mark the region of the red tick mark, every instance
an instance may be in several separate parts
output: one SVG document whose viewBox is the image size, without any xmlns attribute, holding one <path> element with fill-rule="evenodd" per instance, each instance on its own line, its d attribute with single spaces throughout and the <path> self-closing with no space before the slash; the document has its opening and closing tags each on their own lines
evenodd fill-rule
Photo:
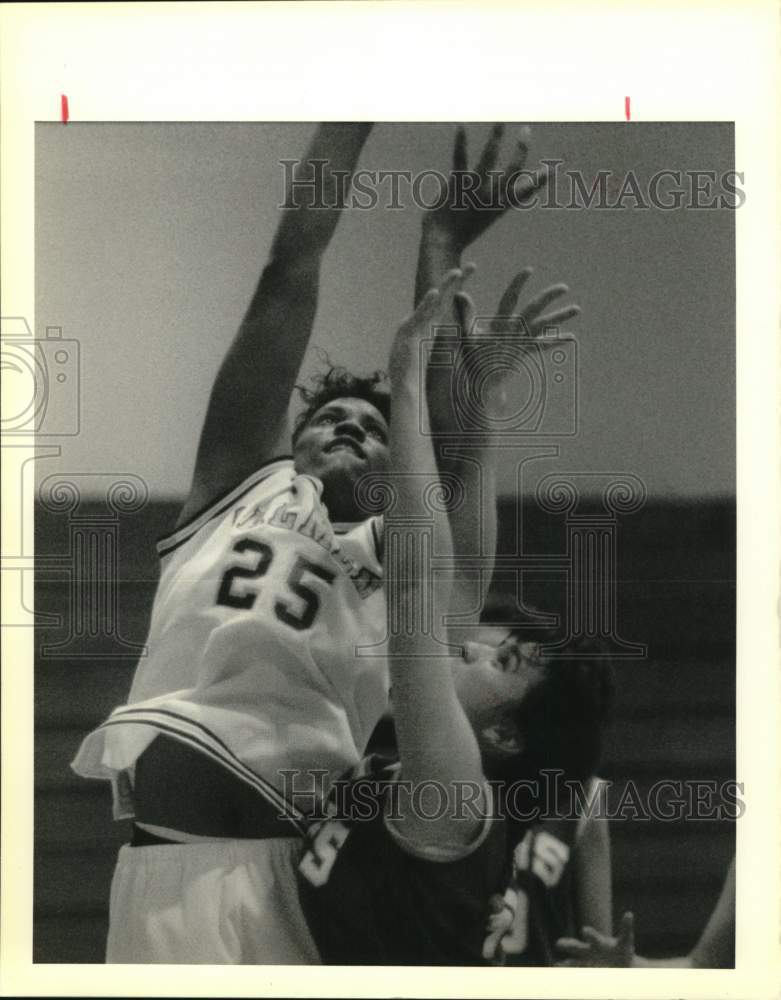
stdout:
<svg viewBox="0 0 781 1000">
<path fill-rule="evenodd" d="M 63 124 L 67 124 L 69 119 L 69 114 L 68 97 L 64 93 L 61 97 L 61 120 Z"/>
<path fill-rule="evenodd" d="M 625 116 L 627 121 L 629 121 L 631 116 L 630 111 L 630 97 L 625 95 Z"/>
</svg>

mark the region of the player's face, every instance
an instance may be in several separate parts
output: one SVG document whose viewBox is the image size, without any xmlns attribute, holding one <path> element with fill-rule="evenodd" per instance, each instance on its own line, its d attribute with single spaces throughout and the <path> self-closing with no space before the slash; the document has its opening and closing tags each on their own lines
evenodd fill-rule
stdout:
<svg viewBox="0 0 781 1000">
<path fill-rule="evenodd" d="M 507 638 L 497 646 L 470 643 L 466 644 L 464 661 L 456 667 L 455 676 L 457 693 L 467 715 L 478 732 L 495 724 L 508 710 L 519 706 L 526 696 L 544 677 L 546 661 L 540 657 L 538 644 L 533 642 L 520 643 L 515 639 Z"/>
<path fill-rule="evenodd" d="M 356 509 L 353 486 L 363 474 L 387 470 L 389 457 L 388 446 L 389 429 L 386 420 L 377 408 L 368 401 L 360 398 L 346 397 L 333 400 L 315 412 L 297 438 L 294 450 L 295 467 L 298 472 L 315 476 L 323 481 L 325 502 L 332 517 L 337 520 L 363 519 L 367 514 Z"/>
</svg>

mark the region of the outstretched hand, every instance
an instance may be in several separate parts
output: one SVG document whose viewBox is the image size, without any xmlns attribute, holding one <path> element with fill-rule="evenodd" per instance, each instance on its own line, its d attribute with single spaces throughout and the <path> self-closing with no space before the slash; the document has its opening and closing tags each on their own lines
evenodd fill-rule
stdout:
<svg viewBox="0 0 781 1000">
<path fill-rule="evenodd" d="M 456 364 L 467 377 L 459 383 L 471 385 L 471 393 L 478 395 L 488 439 L 491 421 L 500 421 L 508 414 L 508 390 L 513 372 L 512 355 L 521 356 L 533 344 L 542 349 L 557 345 L 556 338 L 540 339 L 547 329 L 564 323 L 580 313 L 580 306 L 573 304 L 548 309 L 554 302 L 569 292 L 568 285 L 559 283 L 545 288 L 519 309 L 518 305 L 523 289 L 533 273 L 532 268 L 525 268 L 514 276 L 501 298 L 495 314 L 478 320 L 472 298 L 459 287 L 453 294 L 453 306 L 461 332 L 459 355 Z M 451 369 L 442 366 L 428 369 L 428 400 L 432 423 L 439 432 L 455 432 L 460 425 L 454 408 L 460 405 L 455 393 Z M 491 379 L 482 379 L 479 386 L 472 384 L 479 375 L 490 369 Z M 471 443 L 476 443 L 476 430 L 470 433 Z M 496 357 L 496 364 L 490 364 L 492 352 Z"/>
<path fill-rule="evenodd" d="M 468 264 L 463 267 L 450 270 L 437 288 L 429 289 L 410 316 L 402 322 L 396 333 L 390 354 L 388 372 L 392 390 L 404 387 L 418 391 L 425 385 L 425 371 L 421 364 L 421 343 L 426 336 L 432 336 L 437 323 L 444 323 L 444 318 L 452 313 L 455 295 L 461 291 L 465 282 L 475 271 L 474 264 Z"/>
<path fill-rule="evenodd" d="M 525 204 L 548 180 L 547 170 L 528 171 L 524 169 L 528 155 L 529 127 L 524 128 L 510 161 L 505 169 L 496 170 L 504 131 L 504 125 L 495 124 L 474 170 L 468 170 L 466 131 L 460 126 L 456 134 L 451 171 L 448 180 L 448 199 L 442 206 L 428 210 L 424 220 L 425 232 L 429 239 L 448 241 L 456 252 L 460 253 L 483 233 L 512 205 Z"/>
<path fill-rule="evenodd" d="M 561 938 L 556 943 L 557 949 L 569 957 L 556 965 L 567 967 L 607 967 L 630 968 L 636 966 L 633 913 L 627 911 L 622 918 L 618 937 L 604 935 L 590 927 L 583 927 L 582 940 L 574 938 Z"/>
</svg>

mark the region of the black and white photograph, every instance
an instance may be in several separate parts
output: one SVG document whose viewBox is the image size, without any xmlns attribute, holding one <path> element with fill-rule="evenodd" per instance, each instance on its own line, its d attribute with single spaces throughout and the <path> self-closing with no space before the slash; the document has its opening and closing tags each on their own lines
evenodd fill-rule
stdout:
<svg viewBox="0 0 781 1000">
<path fill-rule="evenodd" d="M 378 996 L 412 995 L 411 968 L 470 976 L 469 995 L 610 995 L 613 974 L 655 996 L 694 995 L 697 970 L 740 974 L 742 940 L 752 934 L 739 838 L 763 786 L 745 741 L 766 738 L 766 763 L 777 760 L 776 704 L 747 719 L 751 680 L 772 692 L 778 659 L 747 667 L 746 579 L 775 559 L 776 524 L 763 553 L 745 530 L 745 471 L 759 460 L 742 442 L 747 336 L 743 331 L 739 228 L 753 198 L 734 117 L 638 117 L 638 97 L 620 91 L 613 121 L 572 115 L 475 117 L 471 100 L 429 120 L 357 114 L 334 102 L 329 115 L 247 120 L 111 115 L 80 120 L 73 94 L 58 93 L 55 115 L 30 121 L 34 312 L 2 305 L 4 509 L 21 513 L 4 524 L 4 636 L 27 642 L 32 702 L 16 709 L 32 729 L 30 965 L 81 968 L 82 983 L 112 967 L 270 967 L 354 969 Z M 767 888 L 778 883 L 778 856 L 767 854 Z M 753 638 L 772 651 L 778 642 L 764 627 Z"/>
</svg>

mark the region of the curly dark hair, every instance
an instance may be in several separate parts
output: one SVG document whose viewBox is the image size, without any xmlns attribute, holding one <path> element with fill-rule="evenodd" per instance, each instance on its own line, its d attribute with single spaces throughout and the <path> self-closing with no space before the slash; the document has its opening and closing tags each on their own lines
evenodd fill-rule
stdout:
<svg viewBox="0 0 781 1000">
<path fill-rule="evenodd" d="M 297 385 L 296 387 L 305 405 L 303 411 L 297 415 L 293 427 L 292 440 L 294 444 L 315 413 L 326 404 L 336 399 L 350 397 L 364 399 L 377 408 L 387 422 L 390 422 L 391 399 L 389 389 L 385 388 L 387 384 L 387 376 L 385 372 L 378 370 L 367 376 L 357 376 L 342 367 L 331 365 L 327 371 L 311 377 L 309 386 Z"/>
<path fill-rule="evenodd" d="M 583 783 L 595 773 L 602 755 L 604 730 L 611 716 L 614 692 L 613 667 L 606 653 L 606 647 L 597 639 L 583 639 L 572 647 L 567 658 L 552 656 L 546 666 L 543 680 L 529 692 L 520 706 L 512 712 L 512 717 L 523 737 L 523 750 L 499 767 L 500 773 L 494 776 L 511 781 L 521 777 L 534 780 L 542 770 L 562 771 L 564 779 Z M 529 641 L 528 630 L 512 631 L 510 637 L 519 642 Z M 546 651 L 541 641 L 543 660 Z"/>
</svg>

